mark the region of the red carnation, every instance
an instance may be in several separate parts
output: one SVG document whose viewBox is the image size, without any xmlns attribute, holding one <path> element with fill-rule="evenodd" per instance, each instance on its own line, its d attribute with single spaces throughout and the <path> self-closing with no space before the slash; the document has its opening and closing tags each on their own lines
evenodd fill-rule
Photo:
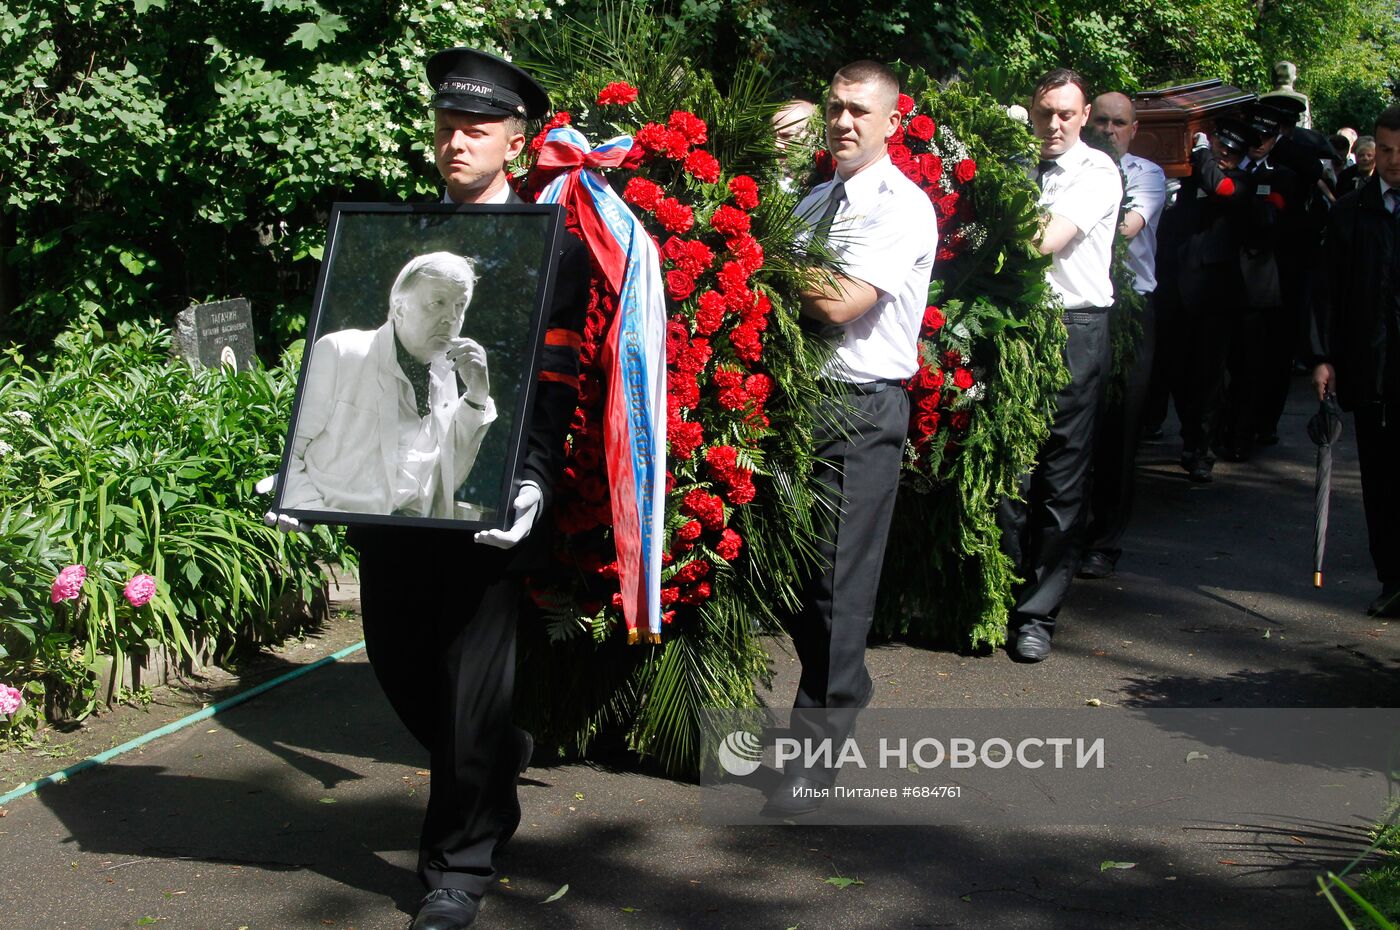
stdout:
<svg viewBox="0 0 1400 930">
<path fill-rule="evenodd" d="M 756 294 L 745 285 L 731 282 L 731 286 L 726 288 L 724 292 L 726 307 L 736 314 L 747 315 L 755 306 L 757 298 Z"/>
<path fill-rule="evenodd" d="M 772 380 L 767 374 L 752 374 L 745 379 L 744 386 L 746 393 L 757 403 L 764 403 L 770 395 L 773 384 Z"/>
<path fill-rule="evenodd" d="M 598 95 L 596 103 L 601 106 L 608 105 L 627 105 L 633 103 L 638 98 L 638 92 L 636 88 L 625 82 L 613 82 L 606 85 Z"/>
<path fill-rule="evenodd" d="M 935 154 L 925 154 L 919 158 L 921 171 L 924 178 L 931 182 L 936 183 L 942 178 L 943 164 L 941 157 Z"/>
<path fill-rule="evenodd" d="M 660 598 L 662 606 L 667 606 L 677 601 L 680 596 L 680 588 L 672 585 L 662 586 L 660 593 Z"/>
<path fill-rule="evenodd" d="M 926 115 L 921 114 L 912 118 L 909 122 L 906 130 L 909 135 L 924 141 L 930 141 L 936 132 L 936 125 L 933 120 Z"/>
<path fill-rule="evenodd" d="M 704 528 L 712 531 L 720 529 L 724 523 L 724 503 L 721 498 L 702 489 L 695 488 L 685 494 L 681 507 L 682 513 L 697 518 Z"/>
<path fill-rule="evenodd" d="M 975 177 L 976 171 L 976 165 L 975 161 L 969 158 L 965 158 L 958 163 L 954 171 L 954 177 L 958 183 L 965 184 L 969 182 Z"/>
<path fill-rule="evenodd" d="M 968 390 L 974 383 L 974 379 L 970 371 L 965 368 L 959 367 L 955 369 L 953 379 L 955 385 L 962 390 Z"/>
<path fill-rule="evenodd" d="M 728 239 L 727 246 L 730 252 L 749 274 L 753 274 L 762 268 L 764 263 L 764 252 L 761 244 L 753 237 L 747 233 Z"/>
<path fill-rule="evenodd" d="M 671 580 L 676 583 L 685 584 L 697 581 L 708 574 L 711 567 L 707 560 L 701 559 L 695 559 L 680 568 L 673 576 Z"/>
<path fill-rule="evenodd" d="M 717 277 L 721 287 L 725 292 L 738 291 L 746 288 L 750 273 L 739 262 L 725 262 L 718 272 Z"/>
<path fill-rule="evenodd" d="M 687 111 L 678 110 L 672 112 L 668 122 L 668 128 L 681 134 L 692 145 L 703 145 L 707 139 L 707 126 L 705 122 L 693 114 Z"/>
<path fill-rule="evenodd" d="M 708 599 L 711 595 L 712 590 L 709 582 L 705 581 L 701 581 L 687 588 L 680 596 L 680 602 L 691 605 L 697 605 Z"/>
<path fill-rule="evenodd" d="M 733 561 L 740 553 L 742 545 L 742 537 L 735 531 L 726 527 L 714 548 L 715 553 L 727 561 Z"/>
<path fill-rule="evenodd" d="M 694 373 L 686 373 L 684 377 L 668 377 L 668 395 L 674 398 L 679 406 L 690 409 L 694 408 L 699 405 L 700 393 L 697 377 Z"/>
<path fill-rule="evenodd" d="M 945 324 L 945 318 L 938 306 L 931 305 L 926 308 L 925 314 L 923 320 L 923 334 L 926 336 L 931 335 L 941 329 Z"/>
<path fill-rule="evenodd" d="M 914 109 L 915 100 L 911 97 L 902 93 L 898 95 L 897 109 L 901 116 L 906 116 Z"/>
<path fill-rule="evenodd" d="M 679 131 L 668 130 L 666 134 L 664 154 L 668 158 L 679 161 L 685 159 L 690 150 L 690 145 L 685 135 Z"/>
<path fill-rule="evenodd" d="M 721 235 L 728 237 L 749 233 L 751 221 L 749 215 L 741 210 L 725 205 L 720 205 L 710 219 L 710 227 Z"/>
<path fill-rule="evenodd" d="M 719 161 L 707 151 L 697 149 L 689 154 L 684 160 L 684 169 L 693 176 L 706 183 L 717 183 L 720 177 L 721 169 Z"/>
<path fill-rule="evenodd" d="M 729 501 L 736 506 L 744 505 L 752 502 L 756 495 L 756 490 L 749 473 L 741 468 L 735 481 L 731 484 L 727 494 Z"/>
<path fill-rule="evenodd" d="M 638 177 L 632 177 L 628 182 L 623 192 L 623 199 L 648 211 L 654 210 L 665 194 L 660 186 L 644 178 Z"/>
<path fill-rule="evenodd" d="M 741 409 L 746 405 L 748 397 L 743 388 L 743 373 L 727 369 L 719 369 L 714 372 L 713 377 L 714 382 L 719 391 L 718 399 L 721 406 L 733 410 Z M 706 460 L 714 461 L 709 452 Z"/>
<path fill-rule="evenodd" d="M 655 123 L 648 123 L 636 132 L 634 138 L 635 144 L 650 153 L 657 153 L 665 151 L 669 133 L 665 127 Z"/>
<path fill-rule="evenodd" d="M 676 537 L 681 540 L 687 542 L 694 542 L 700 538 L 702 531 L 702 527 L 699 521 L 693 520 L 689 520 L 676 531 Z"/>
<path fill-rule="evenodd" d="M 672 270 L 666 274 L 666 284 L 668 293 L 675 301 L 683 301 L 691 295 L 695 287 L 695 278 L 681 270 Z"/>
<path fill-rule="evenodd" d="M 708 340 L 703 338 L 696 338 L 687 348 L 682 351 L 676 364 L 677 370 L 685 374 L 698 375 L 706 366 L 712 355 L 712 349 Z"/>
<path fill-rule="evenodd" d="M 655 208 L 655 216 L 666 230 L 676 233 L 686 233 L 693 225 L 693 212 L 690 207 L 671 197 L 666 197 L 659 201 Z"/>
<path fill-rule="evenodd" d="M 746 322 L 732 329 L 730 336 L 730 343 L 738 357 L 743 361 L 749 363 L 756 363 L 762 358 L 762 346 L 758 330 L 753 324 Z"/>
<path fill-rule="evenodd" d="M 729 191 L 734 195 L 736 204 L 742 209 L 751 210 L 757 207 L 760 201 L 757 182 L 751 177 L 746 175 L 738 175 L 730 180 L 728 186 Z"/>
<path fill-rule="evenodd" d="M 700 294 L 698 301 L 698 307 L 695 317 L 696 334 L 704 336 L 712 335 L 722 324 L 725 310 L 724 296 L 713 290 L 706 290 Z"/>
</svg>

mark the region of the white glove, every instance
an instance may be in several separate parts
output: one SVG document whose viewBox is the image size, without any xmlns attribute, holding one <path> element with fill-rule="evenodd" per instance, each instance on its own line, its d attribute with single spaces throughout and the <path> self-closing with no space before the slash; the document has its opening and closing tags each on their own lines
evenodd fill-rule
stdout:
<svg viewBox="0 0 1400 930">
<path fill-rule="evenodd" d="M 298 533 L 310 528 L 310 523 L 303 524 L 301 520 L 270 510 L 264 513 L 264 523 L 271 527 L 275 527 L 283 533 Z M 278 484 L 278 476 L 274 474 L 266 477 L 257 482 L 254 487 L 255 492 L 259 494 L 275 494 Z"/>
<path fill-rule="evenodd" d="M 1210 148 L 1210 142 L 1208 136 L 1202 132 L 1198 132 L 1193 136 L 1192 151 Z"/>
<path fill-rule="evenodd" d="M 474 538 L 477 543 L 495 548 L 506 549 L 512 548 L 524 539 L 531 531 L 541 511 L 543 498 L 542 491 L 538 484 L 532 481 L 526 481 L 521 485 L 513 503 L 514 521 L 508 530 L 483 530 L 474 534 Z"/>
</svg>

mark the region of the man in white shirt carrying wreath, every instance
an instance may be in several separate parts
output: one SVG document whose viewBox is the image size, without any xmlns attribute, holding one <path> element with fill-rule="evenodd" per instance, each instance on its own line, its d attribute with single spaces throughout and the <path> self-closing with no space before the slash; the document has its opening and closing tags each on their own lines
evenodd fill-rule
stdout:
<svg viewBox="0 0 1400 930">
<path fill-rule="evenodd" d="M 860 60 L 837 71 L 823 105 L 827 145 L 837 165 L 835 178 L 814 188 L 794 211 L 835 256 L 836 270 L 801 295 L 801 313 L 827 327 L 836 349 L 820 376 L 830 416 L 821 417 L 815 436 L 815 476 L 830 505 L 819 554 L 824 562 L 802 588 L 802 608 L 788 623 L 803 671 L 794 703 L 793 730 L 798 739 L 831 739 L 837 752 L 858 710 L 870 702 L 875 687 L 865 665 L 865 650 L 899 478 L 910 408 L 901 382 L 917 373 L 917 338 L 924 313 L 937 243 L 937 217 L 927 195 L 890 163 L 887 140 L 900 126 L 898 78 L 885 64 Z M 814 810 L 836 777 L 832 769 L 787 767 L 764 812 L 782 818 Z"/>
<path fill-rule="evenodd" d="M 1056 618 L 1079 559 L 1102 379 L 1110 364 L 1109 311 L 1114 298 L 1110 275 L 1112 249 L 1123 191 L 1120 174 L 1111 157 L 1085 144 L 1079 137 L 1090 116 L 1090 95 L 1084 78 L 1070 69 L 1055 69 L 1041 79 L 1031 99 L 1033 133 L 1041 140 L 1041 160 L 1036 172 L 1044 221 L 1037 245 L 1042 254 L 1054 256 L 1047 280 L 1063 303 L 1068 340 L 1064 356 L 1072 381 L 1057 394 L 1050 434 L 1042 446 L 1034 469 L 1022 478 L 1019 497 L 1003 500 L 999 514 L 1003 548 L 1022 581 L 1016 588 L 1009 630 L 1011 656 L 1018 661 L 1038 662 L 1048 657 Z"/>
</svg>

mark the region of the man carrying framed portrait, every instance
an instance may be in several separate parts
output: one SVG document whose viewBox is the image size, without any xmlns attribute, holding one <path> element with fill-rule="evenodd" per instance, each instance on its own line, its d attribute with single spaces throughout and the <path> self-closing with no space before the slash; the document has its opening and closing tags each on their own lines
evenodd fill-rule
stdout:
<svg viewBox="0 0 1400 930">
<path fill-rule="evenodd" d="M 518 295 L 482 270 L 471 249 L 438 247 L 401 262 L 384 319 L 382 291 L 345 285 L 347 293 L 372 292 L 310 348 L 279 500 L 268 521 L 296 530 L 298 513 L 354 511 L 348 542 L 359 551 L 361 608 L 368 659 L 395 712 L 431 756 L 430 795 L 420 840 L 418 874 L 427 890 L 411 923 L 412 930 L 461 930 L 474 922 L 484 890 L 494 881 L 493 861 L 522 817 L 515 786 L 533 751 L 533 739 L 511 723 L 517 624 L 524 575 L 549 553 L 544 513 L 563 465 L 566 432 L 578 398 L 578 354 L 590 280 L 588 250 L 562 228 L 559 207 L 523 205 L 507 183 L 506 166 L 525 148 L 525 122 L 548 112 L 549 98 L 529 74 L 493 55 L 459 47 L 434 54 L 427 64 L 435 122 L 434 159 L 447 188 L 443 204 L 497 206 L 479 214 L 536 217 L 551 224 L 552 286 Z M 544 300 L 543 333 L 524 334 L 500 323 L 494 341 L 463 336 L 463 321 L 474 321 L 473 306 L 496 308 L 517 297 L 529 305 Z M 462 212 L 431 208 L 404 214 L 424 230 L 414 242 L 435 242 Z M 482 490 L 505 480 L 504 514 L 472 513 L 471 489 L 480 472 Z M 520 365 L 498 355 L 516 343 L 543 347 L 536 365 Z M 356 253 L 398 256 L 405 244 L 381 233 Z M 382 273 L 387 259 L 350 262 L 350 272 Z M 353 300 L 332 300 L 324 276 L 316 306 L 348 306 Z M 518 429 L 502 429 L 509 405 L 524 418 Z M 517 260 L 528 269 L 538 248 L 522 246 Z M 487 230 L 480 241 L 499 244 L 503 237 Z M 513 397 L 500 383 L 521 378 Z M 486 302 L 482 290 L 495 283 L 500 289 Z M 491 261 L 499 266 L 513 255 L 497 252 Z M 527 229 L 522 242 L 544 242 Z"/>
</svg>

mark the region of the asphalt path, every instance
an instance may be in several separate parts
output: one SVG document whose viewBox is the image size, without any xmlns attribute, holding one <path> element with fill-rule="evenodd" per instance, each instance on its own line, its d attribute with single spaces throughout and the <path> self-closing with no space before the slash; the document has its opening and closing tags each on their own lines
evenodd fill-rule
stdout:
<svg viewBox="0 0 1400 930">
<path fill-rule="evenodd" d="M 1339 868 L 1364 848 L 1371 811 L 1326 821 L 1299 809 L 1236 823 L 1172 823 L 1138 826 L 712 826 L 699 816 L 698 787 L 635 770 L 571 763 L 528 770 L 521 791 L 525 818 L 476 926 L 490 928 L 1106 928 L 1339 927 L 1314 885 L 1320 871 Z M 396 722 L 360 653 L 9 806 L 0 822 L 0 928 L 109 930 L 147 926 L 201 930 L 387 930 L 402 927 L 421 892 L 413 875 L 417 832 L 427 797 L 426 758 Z M 1377 590 L 1367 551 L 1350 430 L 1337 454 L 1326 587 L 1311 588 L 1313 449 L 1302 429 L 1311 407 L 1298 380 L 1279 444 L 1244 465 L 1219 464 L 1214 484 L 1191 485 L 1177 466 L 1174 434 L 1141 450 L 1138 510 L 1117 575 L 1074 584 L 1049 661 L 1016 665 L 1002 652 L 976 657 L 890 645 L 870 651 L 879 707 L 962 708 L 1097 708 L 1398 706 L 1396 625 L 1365 617 L 1363 607 Z M 796 681 L 796 661 L 775 641 L 773 703 L 789 701 Z M 1134 867 L 1103 870 L 1106 859 Z"/>
</svg>

